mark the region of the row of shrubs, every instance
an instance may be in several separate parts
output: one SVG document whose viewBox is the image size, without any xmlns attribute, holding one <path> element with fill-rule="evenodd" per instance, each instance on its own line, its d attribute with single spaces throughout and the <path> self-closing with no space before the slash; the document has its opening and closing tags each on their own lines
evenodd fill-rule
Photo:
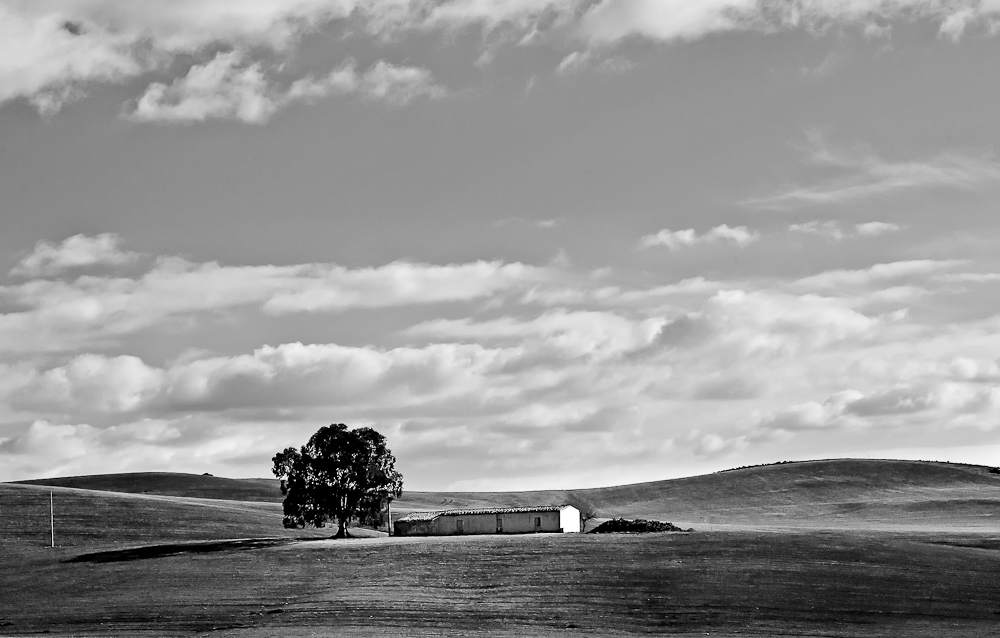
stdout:
<svg viewBox="0 0 1000 638">
<path fill-rule="evenodd" d="M 683 529 L 668 522 L 640 519 L 613 518 L 602 523 L 588 533 L 640 533 L 663 532 L 690 532 L 694 529 Z"/>
</svg>

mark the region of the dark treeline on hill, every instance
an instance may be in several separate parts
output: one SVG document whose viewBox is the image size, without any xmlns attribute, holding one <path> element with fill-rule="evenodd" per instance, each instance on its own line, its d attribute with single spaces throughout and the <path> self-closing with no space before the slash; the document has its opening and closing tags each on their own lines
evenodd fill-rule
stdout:
<svg viewBox="0 0 1000 638">
<path fill-rule="evenodd" d="M 740 466 L 716 471 L 716 474 L 741 470 L 802 463 L 814 463 L 822 461 L 780 461 Z M 987 468 L 992 473 L 1000 473 L 1000 467 L 993 467 L 959 462 L 943 461 L 920 460 L 915 462 L 924 463 L 932 463 L 962 466 L 976 468 Z M 827 459 L 830 461 L 850 461 L 859 459 Z M 881 461 L 878 459 L 867 459 L 874 461 Z M 886 460 L 885 461 L 892 462 L 892 460 Z"/>
</svg>

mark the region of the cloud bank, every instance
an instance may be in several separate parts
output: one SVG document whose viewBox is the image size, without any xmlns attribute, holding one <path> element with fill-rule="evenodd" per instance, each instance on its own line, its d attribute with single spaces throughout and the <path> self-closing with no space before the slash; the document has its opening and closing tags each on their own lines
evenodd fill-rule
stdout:
<svg viewBox="0 0 1000 638">
<path fill-rule="evenodd" d="M 925 444 L 947 433 L 958 442 L 1000 428 L 1000 310 L 985 291 L 1000 278 L 964 260 L 917 260 L 877 263 L 865 268 L 818 271 L 806 277 L 702 279 L 640 285 L 609 272 L 587 273 L 568 268 L 485 261 L 445 265 L 399 262 L 353 270 L 332 264 L 259 266 L 194 263 L 171 255 L 130 260 L 117 236 L 99 234 L 40 244 L 21 261 L 14 280 L 0 288 L 0 462 L 5 478 L 153 468 L 262 476 L 270 455 L 333 420 L 375 427 L 390 436 L 394 450 L 415 479 L 430 487 L 529 487 L 541 479 L 536 467 L 549 467 L 546 480 L 571 486 L 658 477 L 666 458 L 677 468 L 750 459 L 773 460 L 775 446 L 816 445 L 835 451 L 850 432 L 854 441 L 887 433 Z M 190 340 L 209 341 L 238 322 L 251 336 L 277 319 L 294 317 L 325 328 L 326 340 L 280 340 L 247 348 L 238 343 L 215 351 L 189 348 Z M 924 311 L 956 298 L 988 308 L 959 321 Z M 464 483 L 440 476 L 442 462 L 479 482 Z M 396 328 L 365 327 L 390 309 Z M 350 344 L 336 337 L 346 330 L 360 334 Z M 154 341 L 163 355 L 137 350 Z M 580 467 L 608 467 L 604 474 L 583 473 Z M 100 269 L 66 278 L 76 268 Z"/>
<path fill-rule="evenodd" d="M 127 113 L 141 120 L 187 121 L 228 116 L 256 123 L 297 95 L 269 82 L 267 68 L 293 58 L 300 43 L 309 35 L 333 28 L 368 35 L 375 46 L 404 34 L 444 42 L 463 29 L 482 30 L 486 52 L 500 46 L 530 46 L 536 42 L 566 42 L 571 46 L 559 67 L 560 73 L 591 66 L 594 50 L 612 48 L 629 37 L 660 41 L 693 40 L 719 32 L 803 29 L 815 33 L 837 28 L 884 35 L 895 23 L 932 22 L 943 36 L 957 41 L 970 31 L 992 34 L 1000 30 L 1000 4 L 977 0 L 705 0 L 693 3 L 682 0 L 368 0 L 253 0 L 231 3 L 184 0 L 135 3 L 128 0 L 3 0 L 0 4 L 0 56 L 7 61 L 0 69 L 0 103 L 24 98 L 49 115 L 82 96 L 94 85 L 125 82 L 153 72 L 173 72 L 179 59 L 195 58 L 186 70 L 169 81 L 151 81 Z M 435 85 L 427 68 L 396 66 L 387 61 L 356 80 L 360 94 L 399 101 L 418 84 L 423 95 Z M 594 66 L 600 70 L 627 71 L 629 61 L 611 54 Z M 335 81 L 326 94 L 340 92 Z M 219 55 L 240 57 L 237 62 Z"/>
</svg>

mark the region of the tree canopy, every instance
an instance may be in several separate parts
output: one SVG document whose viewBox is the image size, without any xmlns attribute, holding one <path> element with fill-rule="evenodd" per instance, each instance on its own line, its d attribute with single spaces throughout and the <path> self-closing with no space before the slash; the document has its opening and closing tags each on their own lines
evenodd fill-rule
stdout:
<svg viewBox="0 0 1000 638">
<path fill-rule="evenodd" d="M 356 518 L 362 525 L 379 521 L 385 502 L 402 494 L 403 476 L 394 468 L 395 458 L 387 446 L 385 437 L 372 428 L 349 429 L 345 424 L 333 424 L 319 429 L 300 450 L 290 446 L 273 457 L 273 474 L 281 480 L 281 490 L 285 498 L 283 504 L 283 523 L 286 528 L 300 528 L 310 525 L 323 528 L 328 521 L 339 523 L 338 538 L 346 536 L 349 521 Z"/>
</svg>

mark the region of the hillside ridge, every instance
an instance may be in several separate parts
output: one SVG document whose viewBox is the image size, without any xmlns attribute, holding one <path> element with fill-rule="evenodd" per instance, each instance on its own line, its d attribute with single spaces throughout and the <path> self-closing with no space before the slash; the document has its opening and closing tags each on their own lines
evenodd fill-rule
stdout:
<svg viewBox="0 0 1000 638">
<path fill-rule="evenodd" d="M 433 492 L 407 491 L 391 505 L 395 513 L 451 509 L 528 506 L 569 503 L 583 509 L 596 510 L 600 516 L 634 516 L 692 523 L 746 524 L 792 521 L 815 523 L 843 520 L 913 520 L 936 517 L 942 522 L 954 517 L 987 521 L 1000 520 L 1000 474 L 991 474 L 991 467 L 930 461 L 855 459 L 834 459 L 778 463 L 740 468 L 705 475 L 607 487 L 585 489 L 490 492 Z M 234 479 L 205 475 L 158 472 L 37 479 L 17 482 L 25 485 L 46 486 L 178 497 L 280 503 L 282 498 L 276 479 Z"/>
<path fill-rule="evenodd" d="M 29 479 L 7 482 L 14 484 L 43 485 L 128 493 L 157 493 L 163 489 L 201 491 L 226 488 L 245 493 L 263 493 L 262 490 L 278 490 L 279 480 L 270 478 L 236 478 L 220 477 L 207 473 L 160 472 L 132 472 Z M 598 492 L 606 490 L 631 489 L 659 486 L 680 481 L 698 480 L 725 474 L 737 474 L 758 471 L 796 469 L 803 467 L 840 467 L 846 464 L 874 468 L 887 465 L 926 466 L 971 470 L 977 474 L 997 471 L 991 466 L 945 461 L 886 459 L 837 458 L 815 460 L 781 461 L 728 468 L 705 474 L 607 486 L 561 490 L 481 491 L 415 491 L 414 494 L 525 494 L 559 492 Z M 178 497 L 189 494 L 164 494 Z"/>
</svg>

